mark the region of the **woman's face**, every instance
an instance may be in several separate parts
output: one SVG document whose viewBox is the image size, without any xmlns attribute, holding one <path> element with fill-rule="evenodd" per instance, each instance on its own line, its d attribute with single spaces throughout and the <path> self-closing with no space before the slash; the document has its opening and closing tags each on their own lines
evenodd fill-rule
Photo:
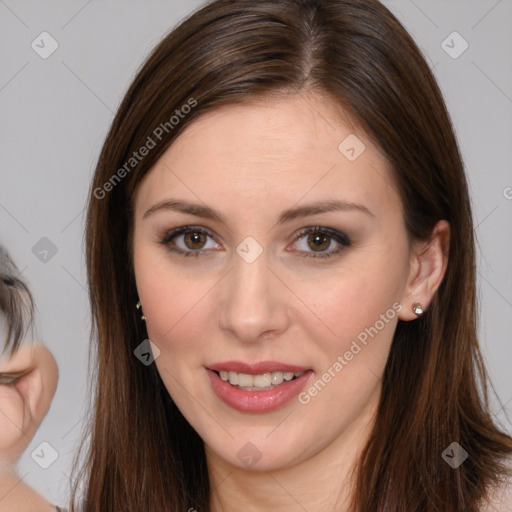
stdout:
<svg viewBox="0 0 512 512">
<path fill-rule="evenodd" d="M 138 186 L 135 204 L 134 257 L 136 282 L 150 340 L 161 350 L 155 364 L 173 400 L 206 444 L 207 451 L 233 465 L 268 470 L 290 466 L 316 455 L 333 443 L 346 439 L 369 423 L 379 398 L 381 378 L 402 305 L 410 310 L 411 298 L 408 292 L 411 255 L 400 202 L 388 163 L 366 135 L 336 116 L 332 103 L 317 95 L 307 94 L 276 97 L 221 109 L 204 114 L 185 129 Z M 337 207 L 322 208 L 329 202 L 338 202 Z M 289 382 L 290 374 L 303 373 Z M 302 232 L 317 227 L 317 233 Z"/>
</svg>

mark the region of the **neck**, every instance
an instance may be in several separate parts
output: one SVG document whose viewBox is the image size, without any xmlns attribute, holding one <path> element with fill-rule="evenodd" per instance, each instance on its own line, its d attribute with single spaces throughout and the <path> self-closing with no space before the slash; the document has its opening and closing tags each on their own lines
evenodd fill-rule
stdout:
<svg viewBox="0 0 512 512">
<path fill-rule="evenodd" d="M 0 468 L 0 511 L 47 512 L 55 512 L 55 508 L 43 497 L 23 481 L 23 477 L 19 476 L 15 470 L 6 468 Z"/>
</svg>

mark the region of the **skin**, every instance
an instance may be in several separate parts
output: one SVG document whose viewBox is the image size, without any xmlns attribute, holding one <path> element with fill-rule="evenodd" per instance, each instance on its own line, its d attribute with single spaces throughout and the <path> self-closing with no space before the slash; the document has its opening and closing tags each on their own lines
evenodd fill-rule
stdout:
<svg viewBox="0 0 512 512">
<path fill-rule="evenodd" d="M 22 480 L 16 468 L 17 462 L 30 443 L 49 409 L 58 384 L 58 368 L 52 353 L 41 343 L 33 343 L 25 340 L 13 356 L 2 354 L 0 360 L 0 512 L 55 512 L 55 507 Z M 10 382 L 4 376 L 15 374 L 22 376 Z"/>
<path fill-rule="evenodd" d="M 239 106 L 226 106 L 203 115 L 186 128 L 140 183 L 135 199 L 134 258 L 136 281 L 150 339 L 161 351 L 155 362 L 170 395 L 204 441 L 211 484 L 211 511 L 245 511 L 346 510 L 351 488 L 350 472 L 369 434 L 381 390 L 381 380 L 397 321 L 415 321 L 411 306 L 417 301 L 427 308 L 445 273 L 450 229 L 445 221 L 438 222 L 429 241 L 410 241 L 405 228 L 402 209 L 389 164 L 370 138 L 322 95 L 311 93 L 271 96 Z M 224 404 L 213 391 L 204 367 L 219 361 L 236 360 L 251 362 L 275 360 L 312 368 L 314 373 L 305 389 L 318 379 L 367 327 L 373 326 L 397 302 L 403 307 L 325 387 L 305 405 L 295 399 L 276 410 L 264 413 L 239 412 Z M 332 198 L 365 205 L 373 215 L 356 210 L 315 214 L 280 225 L 275 224 L 282 210 Z M 319 252 L 307 235 L 297 240 L 299 229 L 312 226 L 328 227 L 348 234 L 352 244 L 337 254 L 333 253 L 342 246 L 330 237 L 320 251 L 331 253 L 330 258 L 301 257 Z M 163 208 L 143 218 L 145 211 L 170 197 L 211 206 L 222 213 L 225 223 Z M 203 257 L 186 257 L 171 252 L 159 242 L 166 232 L 181 226 L 203 226 L 215 234 L 192 242 L 180 234 L 168 243 L 189 251 L 203 250 Z M 355 134 L 367 147 L 355 161 L 349 161 L 337 148 L 349 134 Z M 249 264 L 237 254 L 236 247 L 249 235 L 264 249 L 255 261 Z M 248 441 L 255 445 L 262 458 L 249 468 L 236 456 Z"/>
</svg>

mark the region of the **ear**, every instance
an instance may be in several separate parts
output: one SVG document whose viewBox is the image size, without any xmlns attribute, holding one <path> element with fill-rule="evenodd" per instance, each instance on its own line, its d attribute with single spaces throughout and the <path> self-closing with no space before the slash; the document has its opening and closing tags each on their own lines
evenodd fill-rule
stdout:
<svg viewBox="0 0 512 512">
<path fill-rule="evenodd" d="M 0 438 L 0 462 L 4 465 L 15 465 L 30 442 L 49 409 L 56 390 L 58 378 L 58 367 L 51 353 L 44 345 L 37 343 L 24 342 L 12 356 L 3 355 L 0 361 L 0 430 L 2 434 Z"/>
<path fill-rule="evenodd" d="M 450 238 L 450 224 L 445 220 L 440 220 L 435 226 L 430 237 L 427 241 L 415 241 L 411 250 L 410 269 L 409 276 L 401 302 L 404 306 L 397 317 L 401 320 L 406 321 L 414 320 L 418 317 L 413 311 L 413 304 L 419 303 L 425 311 L 428 307 L 436 291 L 439 287 L 444 277 L 448 262 Z"/>
</svg>

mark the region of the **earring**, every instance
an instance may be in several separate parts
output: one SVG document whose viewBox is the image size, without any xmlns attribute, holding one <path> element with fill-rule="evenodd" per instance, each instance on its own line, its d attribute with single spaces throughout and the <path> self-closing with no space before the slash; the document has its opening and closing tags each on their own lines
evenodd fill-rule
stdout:
<svg viewBox="0 0 512 512">
<path fill-rule="evenodd" d="M 141 303 L 140 300 L 139 300 L 136 305 L 136 308 L 140 310 L 141 310 L 141 318 L 142 320 L 146 320 L 146 318 L 142 313 L 141 307 Z"/>
<path fill-rule="evenodd" d="M 422 315 L 424 311 L 423 306 L 419 303 L 414 303 L 412 307 L 413 312 L 418 316 L 420 316 Z"/>
</svg>

